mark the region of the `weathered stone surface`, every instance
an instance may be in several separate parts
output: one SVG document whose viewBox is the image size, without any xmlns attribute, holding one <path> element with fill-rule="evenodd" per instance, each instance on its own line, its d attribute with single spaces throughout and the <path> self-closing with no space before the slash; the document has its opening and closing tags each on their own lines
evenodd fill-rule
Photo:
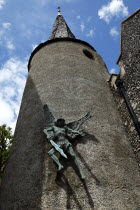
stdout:
<svg viewBox="0 0 140 210">
<path fill-rule="evenodd" d="M 108 74 L 103 61 L 99 55 L 88 47 L 80 43 L 76 43 L 68 41 L 49 44 L 38 51 L 31 60 L 31 66 L 28 79 L 23 98 L 16 130 L 13 148 L 5 172 L 2 185 L 1 206 L 1 210 L 32 209 L 52 210 L 73 209 L 92 209 L 99 210 L 103 209 L 110 210 L 135 210 L 140 208 L 140 201 L 139 197 L 140 183 L 138 168 L 123 125 L 111 92 L 106 81 Z M 55 165 L 47 153 L 51 146 L 46 140 L 43 130 L 43 105 L 47 103 L 56 117 L 64 116 L 67 122 L 81 117 L 89 110 L 93 117 L 84 125 L 83 129 L 87 133 L 85 137 L 74 142 L 74 147 L 86 177 L 84 181 L 81 180 L 72 159 L 66 162 L 61 158 L 62 163 L 67 167 L 63 174 L 57 174 Z M 89 50 L 94 56 L 94 60 L 90 59 L 83 54 L 83 49 Z"/>
<path fill-rule="evenodd" d="M 140 9 L 137 11 L 122 23 L 121 28 L 121 55 L 118 64 L 120 65 L 121 69 L 120 75 L 124 82 L 126 88 L 126 92 L 130 101 L 131 104 L 139 120 L 140 116 Z M 119 109 L 122 118 L 125 125 L 126 125 L 126 129 L 128 136 L 133 148 L 136 158 L 140 168 L 140 140 L 139 136 L 134 127 L 133 122 L 128 111 L 124 101 L 122 101 L 122 96 L 121 98 L 117 91 L 113 91 L 113 93 L 116 99 Z M 122 71 L 125 71 L 125 73 L 122 74 Z"/>
</svg>

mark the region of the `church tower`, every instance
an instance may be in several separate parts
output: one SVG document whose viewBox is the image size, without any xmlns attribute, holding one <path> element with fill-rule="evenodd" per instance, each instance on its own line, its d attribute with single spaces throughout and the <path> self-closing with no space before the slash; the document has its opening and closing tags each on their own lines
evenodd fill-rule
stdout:
<svg viewBox="0 0 140 210">
<path fill-rule="evenodd" d="M 104 62 L 101 57 L 91 45 L 84 41 L 75 38 L 61 14 L 59 9 L 49 40 L 41 44 L 32 52 L 28 66 L 29 74 L 24 92 L 14 138 L 12 149 L 4 173 L 1 188 L 1 210 L 52 210 L 79 209 L 87 210 L 92 209 L 99 210 L 103 209 L 110 210 L 114 209 L 123 210 L 135 210 L 140 208 L 140 201 L 139 197 L 140 183 L 137 164 L 134 157 L 126 132 L 107 82 L 109 75 Z M 77 139 L 72 143 L 73 147 L 85 176 L 82 180 L 72 159 L 68 157 L 69 160 L 59 157 L 65 166 L 63 173 L 58 173 L 55 164 L 48 154 L 52 146 L 47 140 L 43 132 L 44 126 L 44 116 L 43 107 L 46 103 L 56 119 L 63 117 L 68 122 L 79 119 L 88 112 L 93 116 L 82 126 L 86 136 Z"/>
</svg>

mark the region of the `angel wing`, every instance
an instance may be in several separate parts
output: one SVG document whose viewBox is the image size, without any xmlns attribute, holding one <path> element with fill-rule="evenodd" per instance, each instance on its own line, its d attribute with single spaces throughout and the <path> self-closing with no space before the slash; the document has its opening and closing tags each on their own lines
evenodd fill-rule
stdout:
<svg viewBox="0 0 140 210">
<path fill-rule="evenodd" d="M 46 129 L 53 126 L 55 122 L 55 118 L 49 108 L 47 104 L 45 104 L 43 108 L 44 108 L 44 119 L 45 123 L 44 124 L 44 129 Z"/>
<path fill-rule="evenodd" d="M 71 122 L 67 124 L 67 128 L 68 127 L 74 130 L 79 130 L 82 124 L 90 118 L 92 117 L 89 111 L 87 114 L 78 120 L 74 121 Z"/>
<path fill-rule="evenodd" d="M 78 120 L 68 123 L 69 124 L 65 125 L 73 130 L 80 131 L 80 128 L 84 122 L 88 120 L 88 119 L 92 117 L 89 111 L 87 114 Z M 74 134 L 71 136 L 72 139 L 76 137 L 78 135 Z"/>
</svg>

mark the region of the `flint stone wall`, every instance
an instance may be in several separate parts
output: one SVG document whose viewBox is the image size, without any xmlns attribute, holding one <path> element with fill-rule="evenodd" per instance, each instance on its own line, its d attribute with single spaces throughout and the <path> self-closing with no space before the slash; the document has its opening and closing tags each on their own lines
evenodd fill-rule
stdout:
<svg viewBox="0 0 140 210">
<path fill-rule="evenodd" d="M 123 22 L 122 21 L 121 30 L 121 56 L 118 63 L 119 64 L 121 68 L 120 77 L 122 78 L 124 82 L 124 86 L 126 87 L 126 92 L 139 121 L 140 123 L 140 9 L 137 11 L 131 16 Z M 123 99 L 117 91 L 113 90 L 113 93 L 116 99 L 117 105 L 123 120 L 124 125 L 126 126 L 126 130 L 130 141 L 132 145 L 136 158 L 140 168 L 140 139 L 138 134 L 135 129 L 134 125 Z"/>
</svg>

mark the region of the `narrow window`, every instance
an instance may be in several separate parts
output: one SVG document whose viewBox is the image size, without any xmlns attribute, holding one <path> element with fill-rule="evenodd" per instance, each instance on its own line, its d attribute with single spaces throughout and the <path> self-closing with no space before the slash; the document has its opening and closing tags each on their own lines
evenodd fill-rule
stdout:
<svg viewBox="0 0 140 210">
<path fill-rule="evenodd" d="M 88 57 L 88 58 L 93 60 L 94 59 L 93 54 L 89 51 L 85 49 L 83 49 L 83 51 L 84 55 Z"/>
</svg>

